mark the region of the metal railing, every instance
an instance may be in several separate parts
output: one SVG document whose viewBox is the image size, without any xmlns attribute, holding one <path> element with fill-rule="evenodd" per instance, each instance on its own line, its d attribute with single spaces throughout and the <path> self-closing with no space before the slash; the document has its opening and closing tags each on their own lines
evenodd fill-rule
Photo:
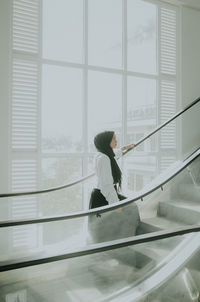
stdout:
<svg viewBox="0 0 200 302">
<path fill-rule="evenodd" d="M 71 251 L 67 253 L 48 257 L 34 258 L 29 258 L 24 261 L 12 262 L 4 262 L 0 267 L 0 271 L 7 271 L 15 269 L 48 263 L 71 258 L 80 257 L 80 256 L 92 254 L 138 244 L 159 240 L 196 232 L 200 232 L 200 224 L 187 227 L 182 227 L 171 230 L 167 230 L 135 236 L 123 239 L 111 241 L 109 242 L 96 244 L 88 247 Z M 107 206 L 83 212 L 79 212 L 63 216 L 59 216 L 21 220 L 0 222 L 0 227 L 5 227 L 29 224 L 40 223 L 63 220 L 81 217 L 109 211 L 119 208 L 136 201 L 142 199 L 156 190 L 163 187 L 163 186 L 181 172 L 197 158 L 200 154 L 200 149 L 199 149 L 185 160 L 175 172 L 155 187 L 141 194 L 134 198 L 130 198 L 111 206 Z M 161 129 L 177 117 L 200 101 L 200 97 L 171 118 L 135 144 L 136 147 L 152 135 Z M 92 176 L 90 175 L 73 183 L 60 187 L 48 189 L 48 192 L 54 191 L 74 184 L 85 180 Z M 35 192 L 13 193 L 22 195 L 42 193 L 47 190 L 45 190 Z M 6 196 L 15 196 L 11 193 Z M 123 153 L 125 154 L 131 150 L 129 150 Z"/>
<path fill-rule="evenodd" d="M 30 195 L 39 194 L 52 192 L 58 190 L 64 189 L 87 180 L 95 175 L 93 172 L 92 174 L 85 176 L 70 183 L 68 183 L 64 185 L 50 188 L 41 190 L 34 191 L 6 193 L 2 193 L 0 194 L 0 198 L 11 197 L 27 195 Z M 134 145 L 134 147 L 123 152 L 123 156 L 129 152 L 134 149 L 146 140 L 156 133 L 161 129 L 188 110 L 195 105 L 200 101 L 200 97 L 197 98 L 183 109 L 178 112 L 165 122 L 160 125 L 157 127 L 152 131 L 137 142 Z"/>
<path fill-rule="evenodd" d="M 159 189 L 163 189 L 163 186 L 180 173 L 188 166 L 198 157 L 200 156 L 200 148 L 194 153 L 186 160 L 173 172 L 171 176 L 168 176 L 165 180 L 161 182 L 157 185 L 149 190 L 140 194 L 133 198 L 128 198 L 122 201 L 120 201 L 114 204 L 115 205 L 110 205 L 93 209 L 90 210 L 77 212 L 65 215 L 47 217 L 43 218 L 26 219 L 18 220 L 0 221 L 0 228 L 6 227 L 10 227 L 22 225 L 33 224 L 44 223 L 58 221 L 73 219 L 91 215 L 98 214 L 114 210 L 125 206 L 131 203 L 135 202 L 139 200 L 143 200 L 143 198 L 147 196 L 153 192 Z"/>
<path fill-rule="evenodd" d="M 37 265 L 54 262 L 56 261 L 83 256 L 93 254 L 121 248 L 154 241 L 183 235 L 191 233 L 200 232 L 200 225 L 195 225 L 187 227 L 180 227 L 173 230 L 164 230 L 146 234 L 130 237 L 123 239 L 115 240 L 103 243 L 94 244 L 89 247 L 86 247 L 82 249 L 78 248 L 77 250 L 71 251 L 67 253 L 47 257 L 35 258 L 37 259 L 32 258 L 28 258 L 24 261 L 12 262 L 6 261 L 2 264 L 0 264 L 0 272 L 12 270 Z"/>
</svg>

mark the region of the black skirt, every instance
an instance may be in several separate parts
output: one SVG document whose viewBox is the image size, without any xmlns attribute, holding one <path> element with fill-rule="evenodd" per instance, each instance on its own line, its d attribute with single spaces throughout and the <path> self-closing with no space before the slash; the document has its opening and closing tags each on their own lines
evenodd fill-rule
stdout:
<svg viewBox="0 0 200 302">
<path fill-rule="evenodd" d="M 105 197 L 104 196 L 99 189 L 95 188 L 95 190 L 94 188 L 91 194 L 89 205 L 89 209 L 91 209 L 99 207 L 105 206 L 109 204 Z M 126 198 L 126 197 L 122 195 L 117 192 L 117 193 L 119 200 L 127 199 Z"/>
<path fill-rule="evenodd" d="M 92 244 L 114 240 L 122 238 L 125 238 L 136 235 L 135 234 L 140 221 L 138 209 L 136 204 L 132 204 L 122 207 L 120 211 L 114 210 L 109 211 L 101 214 L 102 213 L 93 214 L 88 216 L 88 236 L 87 240 L 88 244 Z M 106 199 L 102 194 L 99 189 L 94 189 L 91 194 L 89 208 L 92 209 L 103 206 L 108 205 L 108 201 Z M 117 192 L 119 200 L 125 199 L 126 197 L 122 195 Z"/>
</svg>

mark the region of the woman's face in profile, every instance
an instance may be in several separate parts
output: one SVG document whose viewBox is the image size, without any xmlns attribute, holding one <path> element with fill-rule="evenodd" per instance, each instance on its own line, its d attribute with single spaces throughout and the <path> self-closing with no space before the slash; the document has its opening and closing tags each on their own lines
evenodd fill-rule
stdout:
<svg viewBox="0 0 200 302">
<path fill-rule="evenodd" d="M 116 148 L 117 144 L 117 142 L 116 135 L 114 134 L 110 143 L 110 147 L 113 149 L 114 148 Z"/>
</svg>

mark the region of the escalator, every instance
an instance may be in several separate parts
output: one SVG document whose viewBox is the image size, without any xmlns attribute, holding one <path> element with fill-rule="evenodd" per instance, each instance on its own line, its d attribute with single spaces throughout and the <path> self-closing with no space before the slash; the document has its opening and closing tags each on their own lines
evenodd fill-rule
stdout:
<svg viewBox="0 0 200 302">
<path fill-rule="evenodd" d="M 10 221 L 9 219 L 0 222 L 0 232 L 1 240 L 4 251 L 0 257 L 0 301 L 10 302 L 43 301 L 75 302 L 106 301 L 131 301 L 151 302 L 180 301 L 185 302 L 200 301 L 200 264 L 198 260 L 200 255 L 200 198 L 200 148 L 186 159 L 156 178 L 150 185 L 134 196 L 114 205 L 88 211 L 83 211 L 60 216 L 28 218 Z M 37 228 L 38 233 L 43 233 L 45 229 L 51 230 L 48 240 L 41 238 L 41 245 L 27 250 L 13 251 L 9 248 L 8 239 L 4 245 L 3 239 L 9 238 L 13 228 Z M 156 129 L 139 142 L 140 144 L 191 107 L 187 107 L 166 123 Z M 65 240 L 60 240 L 56 233 L 55 239 L 51 240 L 53 230 L 57 228 L 65 233 Z M 12 198 L 16 193 L 12 194 L 0 194 L 2 198 Z M 17 195 L 34 194 L 41 194 L 46 192 L 39 192 L 20 193 Z M 193 107 L 200 99 L 191 104 Z"/>
</svg>

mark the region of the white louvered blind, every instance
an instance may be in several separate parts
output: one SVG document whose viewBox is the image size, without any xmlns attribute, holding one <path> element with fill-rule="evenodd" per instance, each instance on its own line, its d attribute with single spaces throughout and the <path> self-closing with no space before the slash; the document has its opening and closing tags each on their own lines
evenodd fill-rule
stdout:
<svg viewBox="0 0 200 302">
<path fill-rule="evenodd" d="M 29 226 L 25 226 L 15 227 L 13 229 L 13 240 L 12 245 L 15 249 L 24 247 L 33 248 L 38 246 L 38 239 L 37 241 L 38 235 L 38 229 L 36 225 L 27 225 Z"/>
<path fill-rule="evenodd" d="M 161 78 L 160 83 L 160 123 L 164 122 L 174 115 L 176 113 L 177 95 L 177 52 L 177 11 L 175 7 L 171 7 L 161 7 L 160 10 L 160 74 Z M 176 160 L 176 122 L 174 121 L 167 126 L 161 131 L 160 136 L 160 167 L 161 171 L 165 169 Z"/>
<path fill-rule="evenodd" d="M 39 130 L 38 128 L 39 108 L 40 66 L 39 68 L 40 30 L 40 0 L 13 0 L 13 53 L 12 76 L 12 116 L 11 139 L 11 146 L 13 154 L 11 169 L 11 188 L 13 192 L 31 191 L 37 189 L 38 175 L 38 136 Z M 12 206 L 11 211 L 12 219 L 18 219 L 36 217 L 38 208 L 37 196 L 24 196 L 20 197 L 12 198 Z M 38 245 L 38 227 L 34 225 L 13 228 L 13 248 L 28 247 L 32 247 Z"/>
<path fill-rule="evenodd" d="M 17 192 L 22 191 L 36 190 L 37 178 L 37 161 L 29 159 L 20 159 L 12 161 L 12 189 Z M 12 219 L 25 219 L 32 218 L 36 217 L 38 212 L 37 197 L 35 196 L 22 196 L 18 197 L 12 197 L 12 204 L 11 213 Z M 26 247 L 32 247 L 37 246 L 37 239 L 38 231 L 36 225 L 29 225 L 21 227 L 13 227 L 13 248 Z"/>
<path fill-rule="evenodd" d="M 22 59 L 13 59 L 13 81 L 12 104 L 12 149 L 37 149 L 38 117 L 38 63 Z"/>
<path fill-rule="evenodd" d="M 161 93 L 161 101 L 160 108 L 161 106 L 160 115 L 161 123 L 163 123 L 167 120 L 172 117 L 173 113 L 174 115 L 176 111 L 176 82 L 173 81 L 161 80 L 161 87 L 160 85 Z M 176 123 L 177 122 L 173 121 L 162 130 L 161 131 L 161 148 L 166 149 L 176 149 Z"/>
<path fill-rule="evenodd" d="M 177 29 L 176 23 L 177 21 L 176 10 L 171 9 L 167 8 L 161 8 L 161 23 L 160 27 L 161 37 L 160 45 L 161 51 L 161 73 L 165 74 L 176 75 L 176 27 Z"/>
<path fill-rule="evenodd" d="M 23 190 L 25 191 L 34 190 L 36 189 L 37 179 L 37 160 L 31 159 L 19 159 L 17 160 L 13 160 L 12 163 L 12 188 L 14 192 L 18 192 Z"/>
<path fill-rule="evenodd" d="M 38 53 L 39 47 L 38 41 L 39 31 L 39 0 L 14 0 L 13 3 L 13 49 L 20 51 L 32 53 Z"/>
<path fill-rule="evenodd" d="M 173 164 L 176 158 L 172 155 L 170 157 L 169 155 L 165 156 L 163 155 L 162 157 L 160 169 L 161 171 L 165 171 L 168 167 L 170 167 L 171 164 Z"/>
</svg>

